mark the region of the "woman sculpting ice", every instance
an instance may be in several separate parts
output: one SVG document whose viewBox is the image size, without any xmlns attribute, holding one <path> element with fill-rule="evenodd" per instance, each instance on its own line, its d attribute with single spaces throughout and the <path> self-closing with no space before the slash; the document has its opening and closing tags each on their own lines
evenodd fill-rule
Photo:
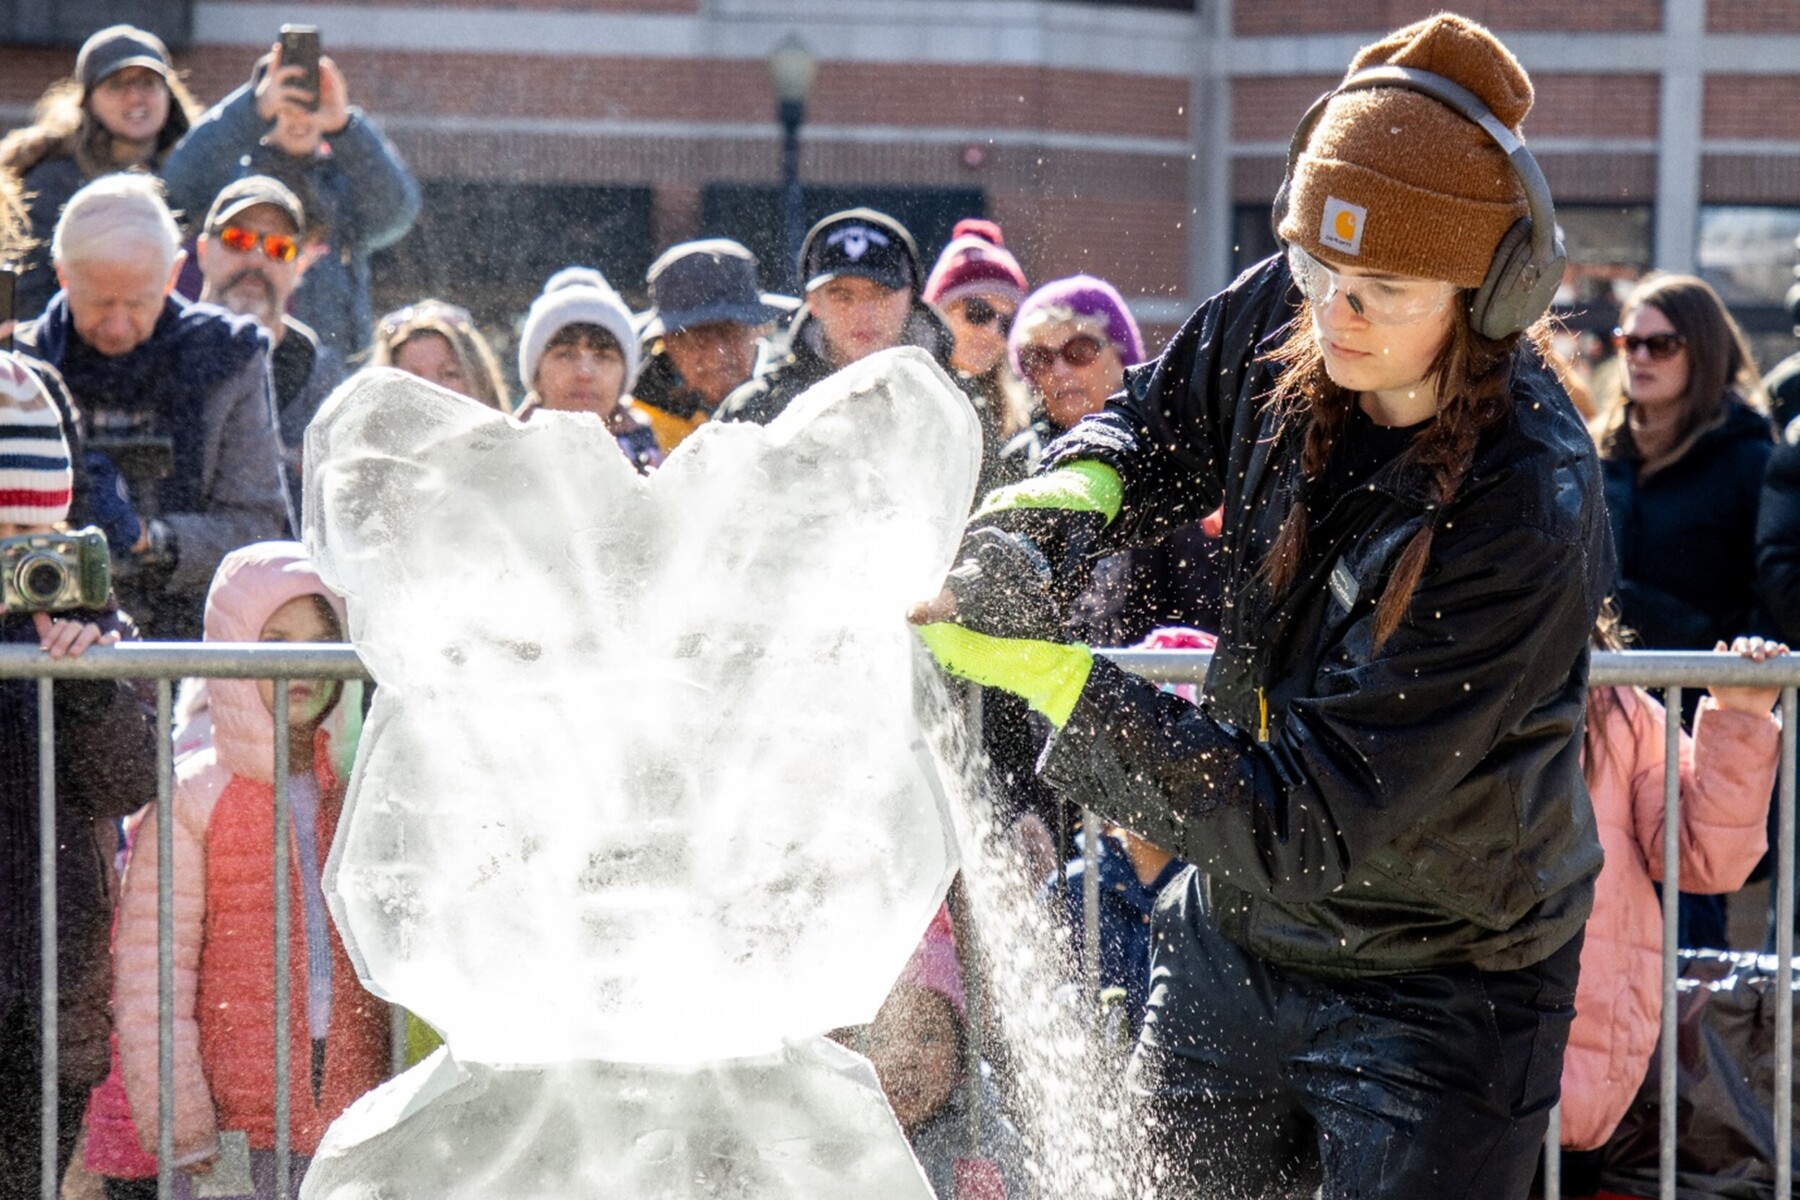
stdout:
<svg viewBox="0 0 1800 1200">
<path fill-rule="evenodd" d="M 1483 27 L 1440 15 L 1369 45 L 1299 127 L 1276 217 L 1284 250 L 1202 305 L 1153 366 L 1130 375 L 1123 393 L 1052 446 L 1039 476 L 990 496 L 974 520 L 948 594 L 918 614 L 926 641 L 950 671 L 1022 694 L 1057 726 L 1042 769 L 1065 793 L 1198 865 L 1164 895 L 1156 935 L 1156 985 L 1132 1074 L 1183 1194 L 1334 1195 L 1523 1197 L 1557 1091 L 1584 925 L 1601 856 L 1579 764 L 1587 637 L 1612 567 L 1594 447 L 1539 350 L 1540 321 L 1562 272 L 1549 194 L 1516 133 L 1532 101 L 1525 71 Z M 1223 503 L 1227 603 L 1201 710 L 1066 642 L 1056 606 L 1091 555 L 1153 540 Z"/>
</svg>

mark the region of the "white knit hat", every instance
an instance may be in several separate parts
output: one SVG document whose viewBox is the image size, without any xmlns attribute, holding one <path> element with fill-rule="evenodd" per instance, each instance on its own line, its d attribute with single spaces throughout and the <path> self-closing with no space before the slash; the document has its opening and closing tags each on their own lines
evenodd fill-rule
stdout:
<svg viewBox="0 0 1800 1200">
<path fill-rule="evenodd" d="M 529 389 L 544 350 L 559 331 L 572 324 L 592 324 L 609 332 L 620 345 L 626 370 L 621 394 L 630 391 L 639 369 L 640 351 L 630 309 L 597 269 L 569 266 L 550 277 L 542 293 L 533 301 L 525 320 L 519 343 L 520 381 Z"/>
<path fill-rule="evenodd" d="M 0 355 L 0 523 L 27 525 L 53 525 L 66 520 L 71 502 L 72 476 L 69 448 L 64 436 L 60 414 L 39 379 L 14 355 Z"/>
</svg>

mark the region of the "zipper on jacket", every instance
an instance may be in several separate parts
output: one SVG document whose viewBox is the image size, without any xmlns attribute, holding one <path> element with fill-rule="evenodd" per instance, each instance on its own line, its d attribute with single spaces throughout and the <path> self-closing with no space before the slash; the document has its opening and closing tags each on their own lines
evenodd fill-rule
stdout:
<svg viewBox="0 0 1800 1200">
<path fill-rule="evenodd" d="M 1269 708 L 1265 688 L 1260 686 L 1256 690 L 1258 706 L 1258 728 L 1257 739 L 1259 743 L 1267 743 L 1269 739 Z"/>
</svg>

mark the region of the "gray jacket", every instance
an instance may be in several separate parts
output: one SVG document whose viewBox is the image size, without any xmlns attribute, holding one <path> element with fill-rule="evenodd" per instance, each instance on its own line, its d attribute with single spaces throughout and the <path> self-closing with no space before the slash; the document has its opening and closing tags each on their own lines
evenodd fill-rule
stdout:
<svg viewBox="0 0 1800 1200">
<path fill-rule="evenodd" d="M 169 155 L 163 169 L 171 205 L 181 211 L 190 226 L 198 226 L 221 189 L 239 176 L 270 174 L 293 188 L 307 210 L 309 223 L 324 233 L 330 249 L 307 272 L 293 298 L 292 314 L 315 330 L 324 344 L 347 357 L 363 349 L 372 337 L 369 255 L 396 242 L 411 228 L 421 208 L 420 188 L 395 147 L 359 109 L 352 108 L 348 125 L 310 158 L 296 158 L 261 143 L 270 126 L 257 112 L 253 78 L 206 112 Z"/>
<path fill-rule="evenodd" d="M 121 579 L 121 599 L 152 635 L 159 638 L 199 636 L 205 594 L 222 557 L 240 545 L 289 535 L 291 520 L 283 487 L 267 336 L 251 319 L 171 296 L 149 340 L 123 356 L 101 357 L 74 334 L 64 293 L 56 293 L 42 317 L 19 328 L 18 337 L 24 347 L 60 370 L 83 418 L 89 468 L 124 477 L 125 500 L 96 481 L 95 518 L 118 550 L 136 539 L 140 518 L 158 517 L 175 537 L 175 562 Z M 125 452 L 105 448 L 122 437 L 137 444 L 165 444 L 170 471 L 161 479 L 133 478 Z"/>
</svg>

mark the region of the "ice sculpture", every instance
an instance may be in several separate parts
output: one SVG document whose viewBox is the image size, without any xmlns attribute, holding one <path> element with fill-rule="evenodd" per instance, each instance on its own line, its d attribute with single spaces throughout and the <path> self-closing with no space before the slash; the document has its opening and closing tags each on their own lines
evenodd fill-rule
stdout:
<svg viewBox="0 0 1800 1200">
<path fill-rule="evenodd" d="M 935 590 L 956 548 L 979 466 L 979 431 L 969 403 L 927 355 L 908 348 L 867 358 L 804 394 L 772 426 L 706 425 L 648 479 L 635 473 L 597 419 L 542 411 L 528 425 L 394 371 L 364 372 L 329 400 L 307 433 L 306 538 L 323 576 L 349 599 L 351 636 L 379 685 L 326 875 L 331 908 L 364 984 L 442 1029 L 450 1050 L 353 1107 L 328 1138 L 303 1189 L 306 1196 L 838 1195 L 851 1162 L 870 1172 L 858 1196 L 928 1197 L 867 1068 L 817 1035 L 871 1019 L 942 897 L 956 864 L 945 799 L 914 714 L 915 691 L 931 669 L 902 620 L 908 603 Z M 477 1170 L 466 1188 L 395 1190 L 415 1146 L 461 1119 L 518 1128 L 517 1162 L 563 1152 L 579 1185 L 503 1183 Z M 715 1156 L 738 1145 L 733 1189 L 701 1189 L 683 1155 Z M 671 1191 L 647 1191 L 636 1171 L 653 1161 L 671 1169 Z M 588 1113 L 580 1151 L 548 1130 Z M 789 1095 L 778 1121 L 748 1098 Z M 387 1181 L 375 1192 L 359 1163 Z"/>
</svg>

